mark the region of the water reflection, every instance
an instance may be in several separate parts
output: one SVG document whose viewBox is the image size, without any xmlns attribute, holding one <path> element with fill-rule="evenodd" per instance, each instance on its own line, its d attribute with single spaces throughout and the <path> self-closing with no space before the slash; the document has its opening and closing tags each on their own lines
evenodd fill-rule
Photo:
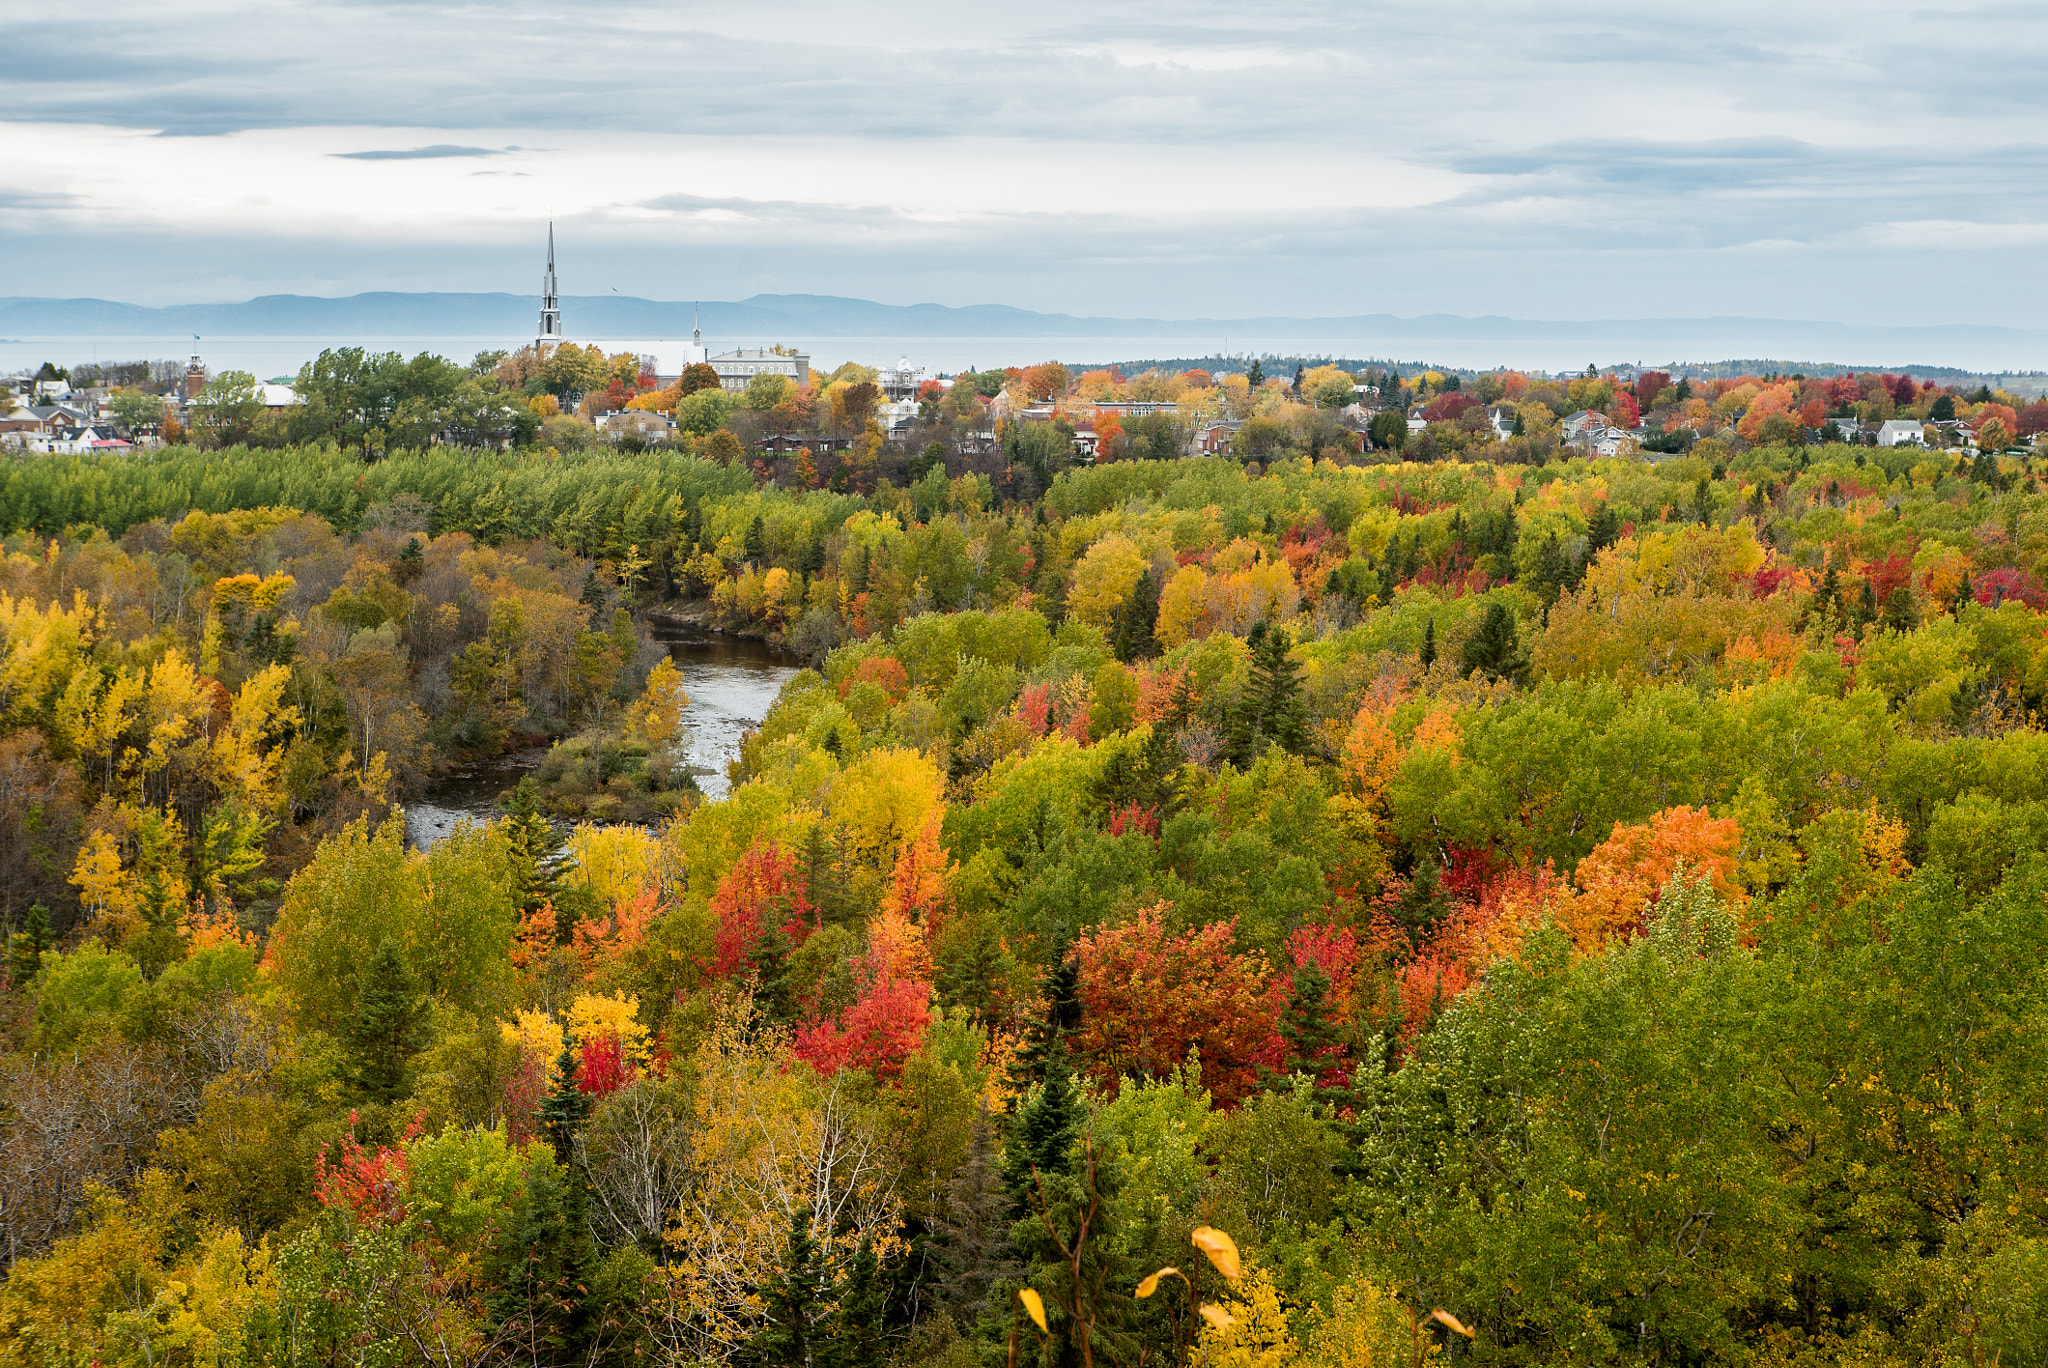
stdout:
<svg viewBox="0 0 2048 1368">
<path fill-rule="evenodd" d="M 683 712 L 685 760 L 708 798 L 723 798 L 729 790 L 726 763 L 736 757 L 744 733 L 759 725 L 786 680 L 800 667 L 795 658 L 760 641 L 719 635 L 687 623 L 658 621 L 651 626 L 652 638 L 665 645 L 680 671 L 692 704 Z M 424 849 L 447 836 L 461 820 L 490 821 L 501 814 L 495 800 L 538 763 L 546 750 L 534 749 L 483 762 L 434 783 L 406 809 L 409 841 Z"/>
</svg>

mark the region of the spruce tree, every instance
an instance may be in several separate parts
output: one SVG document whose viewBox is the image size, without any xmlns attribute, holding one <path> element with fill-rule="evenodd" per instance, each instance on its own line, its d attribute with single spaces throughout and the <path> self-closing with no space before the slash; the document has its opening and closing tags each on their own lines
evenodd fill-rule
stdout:
<svg viewBox="0 0 2048 1368">
<path fill-rule="evenodd" d="M 824 1347 L 831 1309 L 825 1295 L 829 1274 L 825 1257 L 811 1233 L 812 1211 L 807 1207 L 792 1210 L 780 1268 L 762 1291 L 763 1325 L 750 1342 L 751 1357 L 765 1368 L 815 1368 L 819 1350 Z"/>
<path fill-rule="evenodd" d="M 819 1368 L 863 1368 L 886 1361 L 885 1338 L 889 1285 L 869 1235 L 863 1235 L 846 1267 L 833 1316 L 829 1340 L 814 1359 Z"/>
<path fill-rule="evenodd" d="M 1126 664 L 1156 655 L 1157 648 L 1154 636 L 1159 608 L 1160 591 L 1158 581 L 1148 568 L 1140 576 L 1126 600 L 1117 612 L 1112 648 L 1118 660 Z"/>
<path fill-rule="evenodd" d="M 1073 1166 L 1072 1146 L 1080 1133 L 1082 1104 L 1073 1083 L 1070 1060 L 1063 1037 L 1054 1038 L 1044 1060 L 1044 1082 L 1031 1092 L 1012 1121 L 1003 1156 L 1003 1180 L 1012 1222 L 1027 1217 L 1038 1178 L 1071 1173 Z"/>
<path fill-rule="evenodd" d="M 1255 357 L 1247 373 L 1247 379 L 1249 387 L 1253 392 L 1259 389 L 1264 383 L 1265 378 L 1261 361 Z"/>
<path fill-rule="evenodd" d="M 413 1057 L 427 1044 L 429 1008 L 425 993 L 395 942 L 385 937 L 364 967 L 352 1011 L 342 1024 L 341 1035 L 349 1053 L 351 1079 L 362 1094 L 378 1102 L 391 1103 L 403 1093 L 407 1069 Z"/>
<path fill-rule="evenodd" d="M 1057 961 L 1046 976 L 1044 989 L 1045 1011 L 1030 1021 L 1024 1042 L 1013 1059 L 1010 1069 L 1013 1096 L 1023 1098 L 1033 1085 L 1045 1080 L 1055 1053 L 1063 1061 L 1067 1059 L 1064 1041 L 1067 1035 L 1078 1028 L 1081 1016 L 1078 995 L 1078 960 L 1068 955 Z"/>
<path fill-rule="evenodd" d="M 758 563 L 766 558 L 765 531 L 764 519 L 758 514 L 750 524 L 744 536 L 743 553 L 746 560 Z"/>
<path fill-rule="evenodd" d="M 1314 1080 L 1338 1063 L 1343 1037 L 1332 1018 L 1331 981 L 1319 964 L 1309 959 L 1294 971 L 1279 1030 L 1287 1048 L 1282 1063 L 1282 1075 L 1304 1074 Z"/>
<path fill-rule="evenodd" d="M 529 1170 L 519 1216 L 498 1239 L 486 1310 L 495 1327 L 497 1338 L 513 1350 L 505 1357 L 534 1366 L 546 1365 L 564 1368 L 589 1362 L 593 1332 L 585 1293 L 593 1260 L 580 1184 L 543 1159 Z"/>
<path fill-rule="evenodd" d="M 970 1131 L 967 1154 L 948 1186 L 945 1214 L 939 1218 L 930 1251 L 938 1272 L 938 1294 L 962 1325 L 971 1325 L 985 1314 L 990 1290 L 1004 1279 L 1010 1267 L 1008 1200 L 997 1155 L 995 1126 L 985 1107 L 978 1110 Z"/>
<path fill-rule="evenodd" d="M 749 955 L 749 964 L 755 978 L 754 1008 L 763 1026 L 778 1030 L 793 1025 L 801 1013 L 794 982 L 788 966 L 788 957 L 792 947 L 790 938 L 779 926 L 771 925 L 762 932 Z"/>
<path fill-rule="evenodd" d="M 51 940 L 47 908 L 38 902 L 29 908 L 22 928 L 12 936 L 9 948 L 8 972 L 10 985 L 18 991 L 31 982 L 39 971 L 42 955 L 50 948 Z"/>
<path fill-rule="evenodd" d="M 1903 633 L 1913 630 L 1918 624 L 1918 614 L 1909 589 L 1903 584 L 1893 590 L 1884 603 L 1883 624 L 1887 629 Z"/>
<path fill-rule="evenodd" d="M 1490 680 L 1503 679 L 1519 684 L 1526 677 L 1529 663 L 1520 648 L 1514 616 L 1505 605 L 1496 600 L 1488 604 L 1479 626 L 1466 641 L 1461 654 L 1461 673 L 1468 677 L 1476 673 Z"/>
<path fill-rule="evenodd" d="M 1954 615 L 1958 618 L 1962 616 L 1964 609 L 1974 600 L 1974 590 L 1969 572 L 1965 570 L 1954 601 L 1953 608 Z"/>
<path fill-rule="evenodd" d="M 575 1140 L 589 1118 L 590 1097 L 578 1087 L 579 1066 L 569 1034 L 565 1029 L 561 1052 L 558 1056 L 554 1082 L 540 1109 L 540 1134 L 553 1148 L 557 1162 L 574 1173 L 576 1162 Z"/>
<path fill-rule="evenodd" d="M 1421 668 L 1426 671 L 1435 663 L 1437 656 L 1433 616 L 1426 621 L 1425 631 L 1418 658 Z"/>
<path fill-rule="evenodd" d="M 538 786 L 530 774 L 519 781 L 508 804 L 505 831 L 515 857 L 521 912 L 529 915 L 560 899 L 562 874 L 567 862 L 564 839 L 541 810 Z"/>
<path fill-rule="evenodd" d="M 1434 928 L 1450 910 L 1451 905 L 1440 884 L 1440 869 L 1435 859 L 1426 853 L 1417 858 L 1408 883 L 1392 909 L 1394 919 L 1408 930 L 1411 943 L 1418 947 L 1427 940 Z"/>
</svg>

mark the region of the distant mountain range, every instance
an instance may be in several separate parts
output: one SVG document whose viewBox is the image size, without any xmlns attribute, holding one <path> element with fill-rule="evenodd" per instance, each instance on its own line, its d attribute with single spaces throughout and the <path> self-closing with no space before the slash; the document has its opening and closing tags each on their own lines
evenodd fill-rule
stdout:
<svg viewBox="0 0 2048 1368">
<path fill-rule="evenodd" d="M 564 331 L 574 339 L 687 339 L 695 312 L 713 345 L 796 342 L 817 337 L 926 338 L 1199 339 L 1209 348 L 1229 339 L 1232 348 L 1330 347 L 1349 341 L 1415 354 L 1457 343 L 1458 350 L 1498 342 L 1506 362 L 1516 347 L 1585 344 L 1589 362 L 1628 357 L 1654 362 L 1736 356 L 1833 356 L 1859 364 L 1924 362 L 1979 371 L 2048 367 L 2048 332 L 1976 325 L 1867 327 L 1821 322 L 1733 317 L 1552 321 L 1442 314 L 1174 319 L 1085 317 L 996 306 L 893 305 L 826 295 L 764 294 L 733 302 L 660 301 L 616 295 L 563 297 Z M 0 297 L 0 336 L 20 339 L 217 337 L 333 339 L 471 338 L 511 345 L 534 334 L 537 298 L 514 294 L 372 292 L 340 298 L 273 294 L 242 302 L 148 307 L 105 300 Z"/>
</svg>

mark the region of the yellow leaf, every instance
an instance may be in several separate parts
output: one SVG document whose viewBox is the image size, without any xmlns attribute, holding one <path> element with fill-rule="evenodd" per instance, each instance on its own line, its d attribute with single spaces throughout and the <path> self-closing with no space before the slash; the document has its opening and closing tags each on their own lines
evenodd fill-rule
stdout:
<svg viewBox="0 0 2048 1368">
<path fill-rule="evenodd" d="M 1235 1323 L 1234 1319 L 1228 1312 L 1213 1304 L 1203 1304 L 1200 1308 L 1200 1313 L 1207 1322 L 1219 1332 L 1227 1329 Z"/>
<path fill-rule="evenodd" d="M 1192 1244 L 1207 1256 L 1214 1267 L 1226 1278 L 1234 1281 L 1242 1275 L 1238 1251 L 1232 1238 L 1222 1231 L 1206 1226 L 1195 1228 L 1191 1235 Z"/>
<path fill-rule="evenodd" d="M 1018 1292 L 1018 1296 L 1032 1320 L 1043 1333 L 1049 1333 L 1043 1302 L 1039 1294 L 1032 1288 L 1023 1288 Z"/>
<path fill-rule="evenodd" d="M 1453 1331 L 1469 1338 L 1475 1337 L 1475 1332 L 1467 1327 L 1452 1314 L 1439 1308 L 1431 1311 L 1431 1318 L 1440 1322 Z"/>
<path fill-rule="evenodd" d="M 1168 1265 L 1145 1278 L 1137 1287 L 1134 1294 L 1138 1299 L 1148 1298 L 1154 1294 L 1161 1279 L 1168 1274 L 1180 1276 L 1180 1270 Z"/>
</svg>

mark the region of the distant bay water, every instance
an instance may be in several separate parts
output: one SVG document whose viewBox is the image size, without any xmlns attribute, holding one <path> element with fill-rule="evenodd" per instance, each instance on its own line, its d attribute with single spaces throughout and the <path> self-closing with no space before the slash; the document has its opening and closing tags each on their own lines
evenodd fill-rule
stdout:
<svg viewBox="0 0 2048 1368">
<path fill-rule="evenodd" d="M 1576 371 L 1586 366 L 1772 360 L 1790 368 L 1803 364 L 1898 369 L 1949 367 L 1992 376 L 2048 369 L 2048 333 L 2000 329 L 1857 329 L 1766 320 L 1703 320 L 1690 329 L 1668 320 L 1573 325 L 1533 323 L 1518 331 L 1510 321 L 1451 320 L 1440 330 L 1414 326 L 1378 329 L 1287 328 L 1280 320 L 1256 331 L 1200 333 L 1183 325 L 1151 331 L 951 335 L 906 332 L 855 334 L 769 326 L 745 333 L 706 330 L 704 341 L 714 353 L 737 347 L 785 345 L 809 352 L 813 367 L 827 371 L 847 361 L 887 367 L 902 359 L 933 374 L 1058 360 L 1071 366 L 1159 359 L 1266 356 L 1339 358 L 1489 369 Z M 85 361 L 181 360 L 197 352 L 210 370 L 243 369 L 262 379 L 291 375 L 326 348 L 357 346 L 377 352 L 433 352 L 464 363 L 480 351 L 517 348 L 531 339 L 526 335 L 424 330 L 275 335 L 126 332 L 0 335 L 0 374 L 51 362 L 67 367 Z M 579 333 L 570 319 L 571 339 L 655 355 L 664 374 L 678 369 L 690 336 L 631 332 Z"/>
</svg>

